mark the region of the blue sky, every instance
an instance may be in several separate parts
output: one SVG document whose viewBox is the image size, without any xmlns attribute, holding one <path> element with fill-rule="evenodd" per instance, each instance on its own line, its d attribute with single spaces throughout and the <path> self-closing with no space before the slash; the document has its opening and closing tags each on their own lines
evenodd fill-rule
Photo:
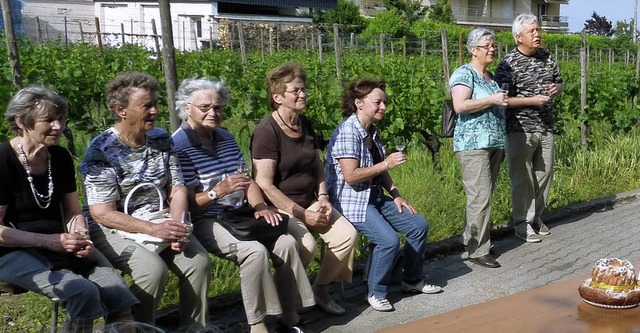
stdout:
<svg viewBox="0 0 640 333">
<path fill-rule="evenodd" d="M 568 5 L 561 5 L 561 16 L 568 16 L 569 28 L 569 32 L 579 32 L 584 26 L 584 22 L 589 19 L 594 11 L 601 16 L 605 16 L 615 28 L 616 21 L 621 21 L 626 20 L 629 24 L 634 15 L 634 10 L 635 0 L 570 0 Z"/>
</svg>

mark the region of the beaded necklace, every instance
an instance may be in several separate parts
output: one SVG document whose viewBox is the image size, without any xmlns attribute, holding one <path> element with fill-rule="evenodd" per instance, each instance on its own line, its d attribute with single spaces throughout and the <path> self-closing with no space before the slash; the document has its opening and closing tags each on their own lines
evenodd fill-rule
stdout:
<svg viewBox="0 0 640 333">
<path fill-rule="evenodd" d="M 53 191 L 53 185 L 51 167 L 51 161 L 50 156 L 47 152 L 48 174 L 49 181 L 48 186 L 48 194 L 45 195 L 38 192 L 34 186 L 32 174 L 30 165 L 29 165 L 26 153 L 24 151 L 21 143 L 19 143 L 18 146 L 20 153 L 21 160 L 27 174 L 27 178 L 30 185 L 31 190 L 36 203 L 41 209 L 47 209 L 51 203 Z"/>
</svg>

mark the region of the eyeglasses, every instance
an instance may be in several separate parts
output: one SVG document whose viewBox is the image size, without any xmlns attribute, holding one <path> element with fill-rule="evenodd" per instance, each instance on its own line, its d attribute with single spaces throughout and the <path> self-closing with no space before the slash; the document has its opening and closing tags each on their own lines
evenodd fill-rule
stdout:
<svg viewBox="0 0 640 333">
<path fill-rule="evenodd" d="M 494 49 L 494 50 L 498 48 L 498 46 L 494 44 L 490 44 L 492 45 L 476 45 L 475 47 L 484 49 L 488 51 L 488 50 L 493 49 Z"/>
<path fill-rule="evenodd" d="M 288 91 L 286 90 L 283 92 L 288 93 L 286 92 L 293 94 L 294 96 L 298 96 L 302 93 L 305 93 L 306 95 L 306 88 L 298 88 Z"/>
<path fill-rule="evenodd" d="M 539 34 L 543 33 L 541 28 L 535 28 L 537 29 L 532 29 L 525 31 L 523 31 L 523 34 L 531 35 L 531 36 L 535 35 L 536 31 Z"/>
<path fill-rule="evenodd" d="M 212 105 L 208 104 L 202 105 L 198 105 L 191 103 L 187 103 L 197 108 L 202 112 L 206 113 L 213 109 L 215 113 L 219 113 L 222 112 L 225 106 L 223 105 Z"/>
</svg>

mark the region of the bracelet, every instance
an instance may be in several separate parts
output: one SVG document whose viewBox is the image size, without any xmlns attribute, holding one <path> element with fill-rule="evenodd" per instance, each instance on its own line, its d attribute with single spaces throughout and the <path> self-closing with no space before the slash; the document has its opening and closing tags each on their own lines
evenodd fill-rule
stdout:
<svg viewBox="0 0 640 333">
<path fill-rule="evenodd" d="M 390 193 L 399 189 L 398 188 L 396 185 L 393 185 L 389 188 L 388 192 Z"/>
<path fill-rule="evenodd" d="M 390 168 L 386 160 L 383 160 L 384 164 L 385 164 L 386 170 L 389 170 Z"/>
<path fill-rule="evenodd" d="M 319 193 L 317 197 L 318 199 L 320 196 L 324 196 L 328 197 L 330 196 L 326 193 Z"/>
<path fill-rule="evenodd" d="M 261 202 L 253 206 L 254 211 L 262 210 L 264 209 L 268 209 L 268 207 L 265 202 Z"/>
</svg>

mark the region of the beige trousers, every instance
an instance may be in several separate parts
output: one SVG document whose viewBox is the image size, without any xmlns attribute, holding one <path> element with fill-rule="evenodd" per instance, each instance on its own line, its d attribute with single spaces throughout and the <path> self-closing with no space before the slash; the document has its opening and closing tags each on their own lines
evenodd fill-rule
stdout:
<svg viewBox="0 0 640 333">
<path fill-rule="evenodd" d="M 326 247 L 315 283 L 319 285 L 327 285 L 333 282 L 351 282 L 353 270 L 353 260 L 355 249 L 357 242 L 357 231 L 347 219 L 334 209 L 331 217 L 332 227 L 327 232 L 318 234 L 327 246 Z M 288 231 L 298 241 L 300 258 L 304 266 L 307 268 L 315 257 L 317 246 L 316 240 L 313 234 L 302 221 L 289 214 L 290 217 Z M 307 208 L 308 210 L 317 211 L 318 207 L 317 201 Z M 288 214 L 285 212 L 280 210 L 281 213 Z"/>
<path fill-rule="evenodd" d="M 304 267 L 300 261 L 297 251 L 297 241 L 290 235 L 286 234 L 280 236 L 273 246 L 268 247 L 257 241 L 240 241 L 213 219 L 198 220 L 194 225 L 194 235 L 210 253 L 233 262 L 239 265 L 241 292 L 248 324 L 255 324 L 261 322 L 266 315 L 283 315 L 282 322 L 293 324 L 298 321 L 297 310 L 301 307 L 309 307 L 315 304 L 313 293 Z M 272 278 L 269 265 L 270 257 L 274 268 L 274 274 Z"/>
</svg>

